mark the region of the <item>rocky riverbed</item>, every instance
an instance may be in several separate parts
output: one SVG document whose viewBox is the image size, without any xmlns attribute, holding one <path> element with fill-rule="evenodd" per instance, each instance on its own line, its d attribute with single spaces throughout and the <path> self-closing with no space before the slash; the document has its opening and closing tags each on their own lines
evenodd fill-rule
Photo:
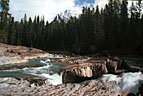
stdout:
<svg viewBox="0 0 143 96">
<path fill-rule="evenodd" d="M 141 71 L 143 67 L 142 63 L 137 63 L 130 60 L 120 58 L 116 57 L 112 58 L 102 57 L 92 57 L 82 56 L 59 59 L 60 56 L 57 55 L 58 59 L 53 59 L 49 59 L 50 55 L 55 58 L 55 56 L 38 49 L 25 47 L 21 46 L 15 46 L 3 44 L 0 44 L 0 77 L 1 75 L 0 82 L 0 96 L 135 96 L 135 94 L 138 96 L 142 96 L 143 94 L 142 90 L 143 86 L 143 75 L 140 71 Z M 47 57 L 49 58 L 38 59 L 34 61 L 31 61 L 35 63 L 28 64 L 23 62 L 28 62 L 29 60 L 43 57 Z M 14 76 L 10 76 L 10 73 L 15 74 Z M 9 75 L 3 76 L 8 73 Z M 40 78 L 44 76 L 45 78 Z"/>
<path fill-rule="evenodd" d="M 58 83 L 55 85 L 51 85 L 55 83 L 56 82 L 51 83 L 50 79 L 53 79 L 48 77 L 46 80 L 46 78 L 32 77 L 28 76 L 12 78 L 13 77 L 9 78 L 11 77 L 0 78 L 0 96 L 136 96 L 134 95 L 136 94 L 130 93 L 133 92 L 137 94 L 142 94 L 141 91 L 139 93 L 139 90 L 143 90 L 141 88 L 140 83 L 143 82 L 143 75 L 141 72 L 137 72 L 133 73 L 132 72 L 128 73 L 124 73 L 120 75 L 107 74 L 103 74 L 102 76 L 97 79 L 89 78 L 92 80 L 88 80 L 84 78 L 83 81 L 81 81 L 77 83 L 65 83 L 67 84 Z M 47 62 L 51 61 L 48 59 L 40 59 L 41 62 L 49 64 Z M 37 67 L 36 70 L 32 70 L 35 72 L 37 70 L 38 74 L 40 71 Z M 73 80 L 74 78 L 70 76 L 71 77 L 65 79 L 69 79 Z M 141 95 L 136 95 L 137 96 L 143 96 Z M 41 72 L 46 72 L 42 70 Z M 55 79 L 57 83 L 58 80 Z M 52 63 L 53 62 L 49 63 L 52 64 Z M 30 69 L 28 72 L 29 73 Z"/>
<path fill-rule="evenodd" d="M 97 79 L 102 79 L 106 81 L 116 81 L 116 82 L 124 92 L 132 92 L 136 94 L 140 91 L 141 92 L 143 92 L 143 89 L 139 89 L 140 87 L 143 83 L 143 75 L 142 71 L 143 65 L 141 58 L 140 61 L 133 58 L 128 59 L 115 57 L 95 57 L 91 57 L 81 56 L 79 57 L 64 58 L 62 59 L 57 60 L 54 62 L 60 62 L 69 63 L 70 65 L 64 68 L 63 74 L 63 83 L 67 84 L 68 83 L 78 83 L 86 80 Z M 105 75 L 105 79 L 104 77 Z"/>
<path fill-rule="evenodd" d="M 18 80 L 14 78 L 0 78 L 0 96 L 106 96 L 127 96 L 126 93 L 124 93 L 116 83 L 116 82 L 113 81 L 109 82 L 105 82 L 93 80 L 91 80 L 80 83 L 76 84 L 78 83 L 71 84 L 73 83 L 66 84 L 62 84 L 55 86 L 49 84 L 47 80 L 46 79 L 42 85 L 38 85 L 36 81 L 36 83 L 34 82 L 31 83 L 26 80 L 22 79 L 20 81 L 20 79 Z M 40 79 L 39 82 L 41 81 Z"/>
<path fill-rule="evenodd" d="M 32 48 L 21 46 L 16 46 L 4 44 L 0 43 L 0 65 L 7 64 L 21 63 L 21 64 L 29 61 L 30 60 L 38 58 L 48 57 L 50 54 L 38 49 Z"/>
</svg>

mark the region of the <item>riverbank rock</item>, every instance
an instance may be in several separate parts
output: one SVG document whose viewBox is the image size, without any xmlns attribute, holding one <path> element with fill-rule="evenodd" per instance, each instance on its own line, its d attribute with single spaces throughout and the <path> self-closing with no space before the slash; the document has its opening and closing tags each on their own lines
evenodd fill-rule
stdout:
<svg viewBox="0 0 143 96">
<path fill-rule="evenodd" d="M 123 59 L 117 58 L 119 57 L 115 57 L 113 58 L 107 59 L 107 68 L 109 72 L 109 73 L 114 74 L 119 74 L 125 72 L 135 72 L 142 71 L 143 65 L 142 63 L 138 63 L 135 61 L 140 61 L 135 59 L 136 58 L 130 58 L 129 60 L 124 58 Z"/>
<path fill-rule="evenodd" d="M 36 92 L 38 88 L 42 86 L 43 84 L 45 87 L 49 84 L 48 83 L 46 79 L 34 78 L 26 77 L 28 78 L 16 78 L 9 77 L 5 78 L 0 78 L 0 96 L 41 96 L 39 95 L 35 95 Z"/>
<path fill-rule="evenodd" d="M 143 64 L 136 64 L 135 62 L 127 60 L 124 60 L 124 68 L 131 72 L 133 72 L 142 71 L 143 65 Z"/>
<path fill-rule="evenodd" d="M 79 56 L 81 57 L 75 57 L 60 59 L 55 62 L 69 63 L 70 64 L 69 66 L 64 68 L 64 71 L 62 75 L 63 79 L 63 83 L 69 83 L 80 82 L 82 81 L 91 79 L 100 77 L 103 74 L 107 74 L 105 73 L 112 74 L 120 74 L 124 72 L 137 72 L 143 68 L 143 65 L 141 64 L 137 64 L 132 61 L 127 60 L 118 58 L 119 57 L 112 57 L 108 58 L 104 57 L 100 58 L 102 57 L 85 57 Z"/>
<path fill-rule="evenodd" d="M 24 63 L 29 61 L 30 60 L 38 58 L 48 57 L 50 54 L 38 49 L 28 47 L 20 46 L 16 46 L 4 44 L 0 43 L 0 65 L 7 64 L 20 63 Z"/>
<path fill-rule="evenodd" d="M 45 82 L 43 85 L 39 86 L 34 85 L 34 84 L 35 83 L 31 84 L 27 81 L 22 79 L 23 80 L 18 80 L 14 78 L 0 78 L 0 96 L 106 96 L 122 96 L 124 94 L 116 83 L 117 82 L 104 82 L 95 80 L 91 80 L 79 83 L 80 84 L 75 83 L 71 83 L 58 85 L 57 86 L 49 85 L 49 84 Z"/>
<path fill-rule="evenodd" d="M 75 84 L 68 83 L 70 84 L 64 84 L 55 86 L 51 88 L 49 88 L 49 91 L 47 93 L 46 92 L 44 96 L 106 96 L 104 95 L 109 96 L 122 96 L 123 92 L 121 90 L 115 82 L 104 82 L 93 80 L 88 80 L 90 81 L 86 81 L 79 84 L 73 83 Z M 41 89 L 40 91 L 44 90 L 45 89 Z"/>
<path fill-rule="evenodd" d="M 66 67 L 64 73 L 63 71 L 62 77 L 63 83 L 75 83 L 79 82 L 93 78 L 97 78 L 103 74 L 108 73 L 108 71 L 106 67 L 106 64 L 105 64 L 101 62 L 93 64 L 91 63 L 77 64 Z"/>
<path fill-rule="evenodd" d="M 108 59 L 107 58 L 91 57 L 73 57 L 71 58 L 61 59 L 56 62 L 60 62 L 68 63 L 72 64 L 67 67 L 63 69 L 65 70 L 64 71 L 62 75 L 63 79 L 63 83 L 73 83 L 80 82 L 86 80 L 93 79 L 94 77 L 94 79 L 99 77 L 103 74 L 105 74 L 111 72 L 111 71 L 114 72 L 117 70 L 117 67 L 118 64 L 119 63 L 115 62 L 116 66 L 115 64 L 113 67 L 111 67 L 107 66 L 107 65 L 107 61 L 109 63 L 108 65 L 111 65 L 112 66 L 114 63 L 110 61 L 110 62 L 106 60 Z M 111 70 L 114 69 L 114 71 Z M 115 67 L 116 67 L 116 68 L 112 68 Z"/>
<path fill-rule="evenodd" d="M 0 78 L 0 96 L 14 96 L 11 94 L 16 93 L 17 94 L 18 93 L 22 93 L 26 90 L 30 89 L 30 85 L 29 87 L 30 83 L 28 81 L 18 80 L 14 78 Z M 33 88 L 34 90 L 36 86 L 34 86 Z"/>
</svg>

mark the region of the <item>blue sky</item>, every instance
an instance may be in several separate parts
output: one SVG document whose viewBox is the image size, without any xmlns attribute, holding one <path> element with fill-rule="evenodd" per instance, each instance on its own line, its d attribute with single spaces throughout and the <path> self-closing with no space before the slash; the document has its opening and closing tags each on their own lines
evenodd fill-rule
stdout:
<svg viewBox="0 0 143 96">
<path fill-rule="evenodd" d="M 0 10 L 1 8 L 1 4 L 0 5 Z M 1 2 L 1 0 L 0 1 Z"/>
<path fill-rule="evenodd" d="M 96 7 L 97 5 L 97 4 L 103 7 L 105 3 L 107 3 L 108 0 L 10 0 L 10 13 L 16 18 L 14 19 L 19 21 L 22 17 L 23 19 L 25 12 L 27 15 L 27 17 L 31 17 L 33 18 L 38 15 L 41 17 L 44 16 L 46 20 L 50 21 L 49 22 L 58 14 L 60 14 L 60 13 L 65 11 L 66 10 L 72 10 L 78 12 L 76 13 L 81 13 L 82 11 L 82 7 L 85 6 L 92 7 Z"/>
<path fill-rule="evenodd" d="M 89 4 L 92 8 L 95 2 L 95 0 L 75 0 L 75 5 L 79 6 L 83 6 L 85 4 Z"/>
<path fill-rule="evenodd" d="M 82 11 L 82 7 L 84 6 L 93 7 L 97 7 L 95 6 L 99 5 L 99 8 L 103 8 L 108 2 L 108 0 L 10 0 L 10 10 L 9 12 L 13 15 L 11 16 L 15 17 L 15 20 L 20 21 L 24 16 L 24 14 L 27 14 L 27 17 L 31 17 L 33 18 L 38 15 L 41 17 L 44 16 L 46 20 L 50 21 L 49 22 L 53 20 L 57 14 L 61 14 L 60 13 L 65 11 L 66 10 L 72 10 L 78 13 L 79 15 Z"/>
</svg>

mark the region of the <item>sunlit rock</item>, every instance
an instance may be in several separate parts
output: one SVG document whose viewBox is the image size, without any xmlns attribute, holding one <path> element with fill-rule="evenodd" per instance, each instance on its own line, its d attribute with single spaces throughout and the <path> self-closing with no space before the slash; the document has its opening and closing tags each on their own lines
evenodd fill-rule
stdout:
<svg viewBox="0 0 143 96">
<path fill-rule="evenodd" d="M 102 63 L 96 63 L 94 64 L 90 63 L 86 63 L 84 64 L 77 64 L 66 67 L 62 75 L 63 75 L 63 83 L 68 83 L 81 82 L 83 80 L 87 80 L 91 78 L 97 78 L 103 74 L 108 73 L 108 71 L 106 67 L 106 64 Z"/>
</svg>

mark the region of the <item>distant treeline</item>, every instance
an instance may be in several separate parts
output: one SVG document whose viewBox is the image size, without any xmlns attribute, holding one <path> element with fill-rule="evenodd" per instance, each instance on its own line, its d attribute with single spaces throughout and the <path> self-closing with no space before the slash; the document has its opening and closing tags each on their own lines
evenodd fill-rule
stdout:
<svg viewBox="0 0 143 96">
<path fill-rule="evenodd" d="M 20 21 L 15 21 L 13 17 L 9 14 L 9 0 L 1 0 L 0 2 L 2 7 L 2 11 L 0 13 L 0 42 L 15 45 L 20 45 L 37 48 L 49 51 L 50 50 L 59 51 L 65 51 L 81 53 L 92 53 L 99 52 L 105 50 L 106 50 L 112 53 L 121 53 L 134 54 L 143 53 L 143 17 L 141 13 L 143 5 L 140 0 L 138 0 L 137 4 L 132 3 L 128 11 L 126 0 L 125 0 L 121 3 L 117 0 L 110 0 L 109 4 L 106 5 L 104 9 L 99 10 L 99 7 L 94 8 L 90 8 L 84 7 L 82 11 L 82 14 L 78 17 L 80 18 L 72 17 L 71 17 L 69 21 L 65 24 L 64 20 L 59 22 L 60 21 L 56 20 L 50 23 L 48 21 L 44 22 L 44 17 L 40 18 L 39 16 L 35 16 L 34 20 L 33 21 L 30 17 L 28 20 L 25 14 L 25 18 Z"/>
</svg>

